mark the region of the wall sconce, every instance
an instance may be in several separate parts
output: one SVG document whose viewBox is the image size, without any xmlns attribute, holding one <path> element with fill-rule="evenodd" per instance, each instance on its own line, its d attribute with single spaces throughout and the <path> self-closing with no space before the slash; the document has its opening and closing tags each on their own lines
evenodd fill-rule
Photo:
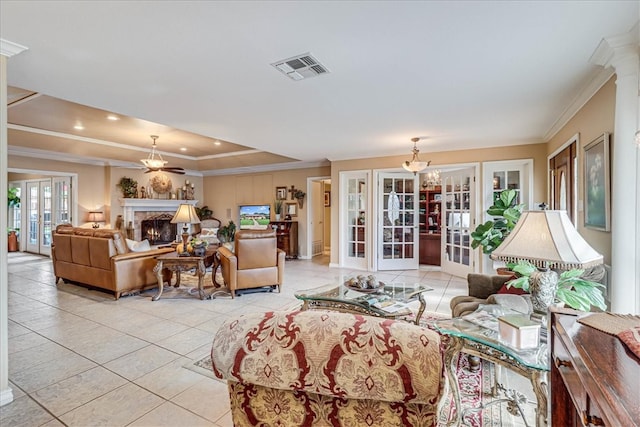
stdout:
<svg viewBox="0 0 640 427">
<path fill-rule="evenodd" d="M 88 221 L 93 223 L 92 227 L 95 229 L 99 228 L 99 223 L 105 221 L 104 215 L 102 211 L 90 211 L 88 215 Z"/>
</svg>

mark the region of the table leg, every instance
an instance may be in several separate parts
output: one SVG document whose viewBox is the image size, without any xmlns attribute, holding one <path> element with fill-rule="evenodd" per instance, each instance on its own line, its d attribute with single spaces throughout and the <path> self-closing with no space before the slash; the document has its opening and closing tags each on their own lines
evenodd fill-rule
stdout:
<svg viewBox="0 0 640 427">
<path fill-rule="evenodd" d="M 415 322 L 416 325 L 420 325 L 420 320 L 426 308 L 426 302 L 424 298 L 423 291 L 418 294 L 419 303 L 420 301 L 420 306 L 416 315 Z"/>
<path fill-rule="evenodd" d="M 548 425 L 547 420 L 547 404 L 548 406 L 547 397 L 547 372 L 543 371 L 536 371 L 531 374 L 530 379 L 537 400 L 536 413 L 536 427 L 544 427 Z"/>
<path fill-rule="evenodd" d="M 153 270 L 156 275 L 156 276 L 158 283 L 158 293 L 154 296 L 152 297 L 152 301 L 157 301 L 161 296 L 163 292 L 163 288 L 164 282 L 162 274 L 162 269 L 163 263 L 160 259 L 157 263 Z"/>
<path fill-rule="evenodd" d="M 216 274 L 221 265 L 219 254 L 216 252 L 213 258 L 212 273 L 212 283 L 214 287 L 223 287 L 224 283 L 222 284 L 218 283 L 217 279 Z"/>
<path fill-rule="evenodd" d="M 174 285 L 175 288 L 179 288 L 179 287 L 181 283 L 181 273 L 180 268 L 177 268 L 176 273 L 176 282 Z"/>
<path fill-rule="evenodd" d="M 451 390 L 455 407 L 455 417 L 447 422 L 447 427 L 453 425 L 460 426 L 462 410 L 458 384 L 457 371 L 457 361 L 463 346 L 463 341 L 455 336 L 443 336 L 441 338 L 445 343 L 446 347 L 444 356 L 445 366 L 448 381 L 448 385 Z"/>
<path fill-rule="evenodd" d="M 203 283 L 203 279 L 206 272 L 205 264 L 203 258 L 201 258 L 198 262 L 197 269 L 196 267 L 196 271 L 198 278 L 198 284 L 199 296 L 201 300 L 205 299 Z"/>
</svg>

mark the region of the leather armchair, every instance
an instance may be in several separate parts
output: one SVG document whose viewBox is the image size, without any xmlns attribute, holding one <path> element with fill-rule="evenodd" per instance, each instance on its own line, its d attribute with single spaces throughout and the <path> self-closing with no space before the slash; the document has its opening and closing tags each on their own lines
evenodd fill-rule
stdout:
<svg viewBox="0 0 640 427">
<path fill-rule="evenodd" d="M 232 298 L 235 298 L 235 290 L 240 289 L 255 288 L 269 286 L 276 286 L 280 292 L 284 274 L 285 252 L 277 248 L 276 235 L 275 230 L 240 230 L 235 235 L 235 254 L 224 246 L 217 249 L 220 257 L 223 278 L 226 285 L 230 290 Z"/>
</svg>

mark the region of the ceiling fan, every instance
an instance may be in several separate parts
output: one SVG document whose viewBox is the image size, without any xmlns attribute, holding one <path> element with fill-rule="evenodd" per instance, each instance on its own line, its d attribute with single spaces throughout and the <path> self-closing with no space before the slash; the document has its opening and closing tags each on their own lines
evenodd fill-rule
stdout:
<svg viewBox="0 0 640 427">
<path fill-rule="evenodd" d="M 160 153 L 156 153 L 156 141 L 159 137 L 156 135 L 150 135 L 153 141 L 152 150 L 147 158 L 140 161 L 148 168 L 144 173 L 156 172 L 161 171 L 178 174 L 185 174 L 184 169 L 180 167 L 170 167 L 164 166 L 169 162 L 164 161 Z"/>
</svg>

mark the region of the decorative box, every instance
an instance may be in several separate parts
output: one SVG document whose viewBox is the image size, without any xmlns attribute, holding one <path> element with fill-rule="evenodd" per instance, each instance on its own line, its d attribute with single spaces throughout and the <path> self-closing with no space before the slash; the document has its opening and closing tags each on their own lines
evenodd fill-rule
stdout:
<svg viewBox="0 0 640 427">
<path fill-rule="evenodd" d="M 522 315 L 506 315 L 498 317 L 500 340 L 509 346 L 519 350 L 535 348 L 539 347 L 540 324 L 529 319 L 529 317 Z"/>
</svg>

